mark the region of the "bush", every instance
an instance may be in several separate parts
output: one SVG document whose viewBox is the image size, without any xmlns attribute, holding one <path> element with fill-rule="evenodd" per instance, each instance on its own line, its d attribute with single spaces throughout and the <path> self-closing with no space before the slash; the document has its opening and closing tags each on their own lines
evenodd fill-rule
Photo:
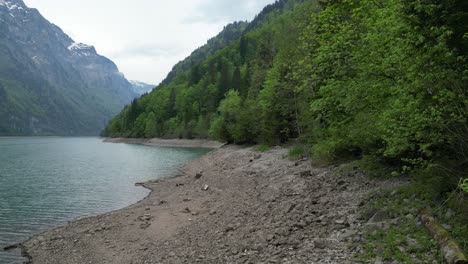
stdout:
<svg viewBox="0 0 468 264">
<path fill-rule="evenodd" d="M 293 159 L 298 159 L 302 158 L 306 156 L 306 148 L 303 146 L 293 146 L 289 151 L 288 156 L 289 158 L 295 160 Z"/>
</svg>

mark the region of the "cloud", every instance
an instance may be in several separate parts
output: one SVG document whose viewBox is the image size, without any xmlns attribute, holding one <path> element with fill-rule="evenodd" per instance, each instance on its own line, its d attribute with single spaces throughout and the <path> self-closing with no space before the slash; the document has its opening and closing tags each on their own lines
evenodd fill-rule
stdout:
<svg viewBox="0 0 468 264">
<path fill-rule="evenodd" d="M 181 47 L 178 45 L 162 45 L 159 43 L 142 43 L 144 44 L 130 45 L 126 46 L 121 49 L 109 53 L 108 56 L 120 59 L 120 58 L 137 57 L 151 57 L 168 56 L 172 56 L 177 55 Z"/>
<path fill-rule="evenodd" d="M 227 0 L 223 1 L 215 0 L 204 0 L 197 8 L 196 12 L 192 16 L 188 18 L 187 22 L 217 22 L 222 21 L 226 23 L 242 20 L 251 20 L 254 14 L 260 12 L 263 7 L 269 4 L 274 2 L 274 0 Z"/>
<path fill-rule="evenodd" d="M 36 8 L 50 21 L 60 27 L 76 41 L 95 46 L 97 51 L 115 62 L 128 79 L 142 81 L 156 84 L 163 80 L 174 64 L 188 56 L 195 49 L 205 44 L 207 40 L 219 33 L 226 24 L 234 21 L 245 20 L 251 20 L 266 5 L 275 1 L 273 0 L 187 0 L 170 1 L 138 0 L 133 1 L 123 0 L 86 0 L 74 1 L 52 0 L 24 0 L 28 6 Z"/>
</svg>

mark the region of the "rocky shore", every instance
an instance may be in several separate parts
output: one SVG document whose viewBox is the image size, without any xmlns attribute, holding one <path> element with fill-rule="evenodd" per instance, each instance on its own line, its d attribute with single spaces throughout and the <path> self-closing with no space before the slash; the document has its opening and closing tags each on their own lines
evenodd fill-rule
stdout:
<svg viewBox="0 0 468 264">
<path fill-rule="evenodd" d="M 278 147 L 263 153 L 247 148 L 235 146 L 225 146 L 185 165 L 182 169 L 184 176 L 145 183 L 141 185 L 152 190 L 151 194 L 139 203 L 124 209 L 99 216 L 83 219 L 34 237 L 23 244 L 24 252 L 33 263 L 180 263 L 353 263 L 355 252 L 361 250 L 352 243 L 362 239 L 357 210 L 368 192 L 380 188 L 381 183 L 371 181 L 360 172 L 359 168 L 346 165 L 320 168 L 312 166 L 309 160 L 290 161 L 287 157 L 287 149 Z"/>
<path fill-rule="evenodd" d="M 222 147 L 226 143 L 222 143 L 217 141 L 201 139 L 167 139 L 155 138 L 151 139 L 131 138 L 106 138 L 103 142 L 110 143 L 114 143 L 137 144 L 150 146 L 171 147 L 181 147 L 204 148 L 208 148 L 213 149 Z"/>
</svg>

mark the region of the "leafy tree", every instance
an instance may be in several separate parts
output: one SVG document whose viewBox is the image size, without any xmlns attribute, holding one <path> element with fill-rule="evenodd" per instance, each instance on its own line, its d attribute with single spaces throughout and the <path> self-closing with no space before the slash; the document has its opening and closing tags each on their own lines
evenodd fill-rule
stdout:
<svg viewBox="0 0 468 264">
<path fill-rule="evenodd" d="M 312 156 L 323 159 L 369 156 L 399 171 L 423 170 L 435 172 L 432 168 L 444 168 L 449 172 L 445 179 L 455 186 L 461 176 L 467 178 L 465 169 L 468 164 L 467 84 L 466 41 L 466 1 L 459 0 L 439 1 L 382 0 L 376 1 L 343 0 L 315 1 L 281 0 L 267 7 L 250 23 L 240 31 L 238 27 L 227 28 L 206 46 L 188 58 L 172 72 L 166 81 L 151 93 L 133 102 L 110 122 L 104 133 L 111 136 L 166 137 L 210 137 L 233 143 L 253 143 L 276 144 L 295 139 L 310 145 Z"/>
</svg>

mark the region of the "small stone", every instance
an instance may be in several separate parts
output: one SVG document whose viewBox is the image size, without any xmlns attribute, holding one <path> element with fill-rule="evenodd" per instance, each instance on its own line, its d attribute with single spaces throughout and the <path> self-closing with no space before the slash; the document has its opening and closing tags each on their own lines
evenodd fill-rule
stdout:
<svg viewBox="0 0 468 264">
<path fill-rule="evenodd" d="M 198 172 L 197 174 L 196 172 L 195 179 L 199 179 L 203 176 L 203 172 Z"/>
<path fill-rule="evenodd" d="M 340 220 L 342 219 L 338 220 L 335 220 L 335 223 L 339 225 L 343 225 L 347 222 L 344 220 Z"/>
<path fill-rule="evenodd" d="M 451 231 L 452 229 L 452 227 L 450 225 L 446 224 L 442 224 L 442 225 L 447 231 Z"/>
<path fill-rule="evenodd" d="M 214 210 L 212 210 L 208 213 L 211 215 L 215 215 L 217 212 Z"/>
<path fill-rule="evenodd" d="M 225 228 L 225 232 L 228 232 L 233 231 L 237 228 L 233 225 L 229 225 Z"/>
<path fill-rule="evenodd" d="M 320 249 L 325 249 L 327 246 L 327 241 L 323 240 L 318 240 L 314 241 L 314 247 Z"/>
<path fill-rule="evenodd" d="M 447 220 L 451 219 L 454 215 L 454 212 L 450 209 L 448 209 L 445 215 L 445 219 Z"/>
<path fill-rule="evenodd" d="M 374 252 L 377 256 L 382 256 L 384 254 L 385 250 L 385 246 L 381 244 L 377 244 L 375 247 Z"/>
<path fill-rule="evenodd" d="M 341 241 L 345 241 L 350 239 L 354 236 L 356 235 L 356 231 L 350 230 L 346 230 L 345 232 L 341 234 L 339 238 Z"/>
<path fill-rule="evenodd" d="M 301 229 L 305 228 L 307 225 L 308 224 L 304 221 L 301 221 L 297 223 L 296 222 L 295 226 Z"/>
<path fill-rule="evenodd" d="M 337 184 L 340 186 L 341 186 L 347 183 L 346 181 L 342 180 L 340 180 L 340 182 L 339 180 Z"/>
<path fill-rule="evenodd" d="M 204 185 L 202 189 L 204 191 L 208 191 L 210 187 L 209 185 Z"/>
<path fill-rule="evenodd" d="M 389 220 L 389 216 L 387 212 L 383 211 L 378 211 L 369 219 L 368 223 L 376 223 L 384 221 Z"/>
<path fill-rule="evenodd" d="M 191 213 L 191 210 L 188 208 L 186 208 L 181 212 L 186 213 Z"/>
<path fill-rule="evenodd" d="M 383 264 L 383 260 L 382 257 L 378 256 L 377 258 L 376 256 L 375 263 L 376 264 Z"/>
</svg>

